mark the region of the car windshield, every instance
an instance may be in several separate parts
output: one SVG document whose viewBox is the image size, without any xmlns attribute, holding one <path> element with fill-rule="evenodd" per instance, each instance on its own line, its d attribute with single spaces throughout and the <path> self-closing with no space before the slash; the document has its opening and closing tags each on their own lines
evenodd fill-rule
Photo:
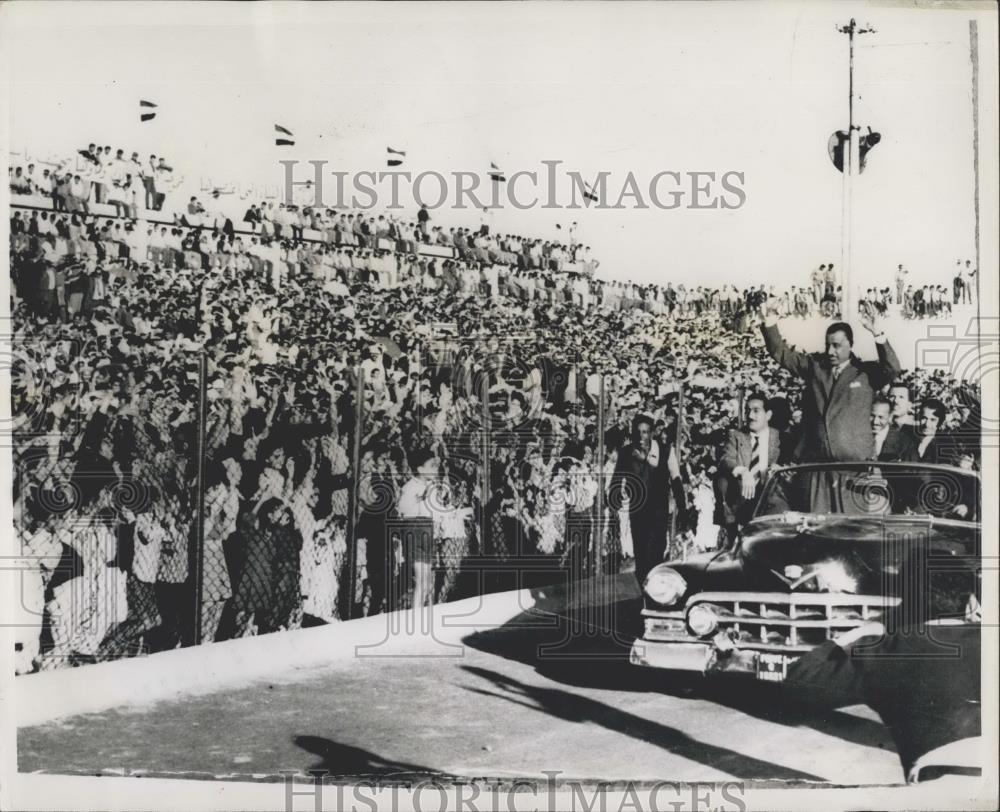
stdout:
<svg viewBox="0 0 1000 812">
<path fill-rule="evenodd" d="M 981 498 L 979 477 L 972 471 L 942 466 L 870 463 L 794 467 L 779 470 L 768 480 L 754 514 L 754 518 L 791 512 L 856 515 L 922 515 L 971 522 L 979 521 Z"/>
</svg>

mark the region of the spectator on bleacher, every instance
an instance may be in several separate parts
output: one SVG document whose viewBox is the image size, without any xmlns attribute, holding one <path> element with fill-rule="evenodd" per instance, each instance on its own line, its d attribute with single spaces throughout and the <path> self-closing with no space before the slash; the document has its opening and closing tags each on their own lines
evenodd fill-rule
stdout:
<svg viewBox="0 0 1000 812">
<path fill-rule="evenodd" d="M 428 224 L 431 218 L 426 206 L 422 203 L 417 214 L 417 218 L 420 230 L 423 236 L 423 242 L 429 242 Z"/>
<path fill-rule="evenodd" d="M 186 220 L 188 225 L 195 226 L 199 226 L 203 224 L 205 211 L 204 207 L 196 197 L 192 196 L 187 205 L 187 213 Z"/>
<path fill-rule="evenodd" d="M 9 182 L 11 192 L 17 194 L 31 194 L 32 190 L 31 183 L 24 174 L 21 166 L 13 168 L 13 172 Z"/>
<path fill-rule="evenodd" d="M 963 272 L 963 285 L 962 292 L 963 296 L 962 301 L 963 304 L 975 304 L 975 299 L 977 270 L 972 264 L 971 260 L 966 260 Z"/>
<path fill-rule="evenodd" d="M 259 225 L 262 219 L 261 212 L 258 206 L 251 204 L 247 209 L 243 217 L 243 222 L 249 223 L 251 227 L 251 230 L 256 230 L 256 226 Z"/>
<path fill-rule="evenodd" d="M 155 192 L 153 209 L 157 211 L 161 211 L 166 197 L 166 193 L 171 185 L 173 178 L 173 170 L 166 162 L 165 158 L 159 157 L 155 172 Z"/>
<path fill-rule="evenodd" d="M 156 209 L 157 197 L 156 179 L 157 175 L 157 159 L 155 155 L 150 155 L 147 163 L 143 168 L 141 175 L 144 189 L 144 208 L 148 210 L 152 210 Z"/>
<path fill-rule="evenodd" d="M 78 154 L 82 157 L 89 163 L 96 166 L 100 166 L 100 160 L 98 156 L 98 149 L 94 143 L 90 143 L 86 150 L 78 150 Z"/>
<path fill-rule="evenodd" d="M 126 163 L 126 173 L 131 175 L 135 179 L 143 186 L 143 180 L 146 174 L 146 167 L 141 160 L 137 151 L 133 151 L 130 157 Z"/>
<path fill-rule="evenodd" d="M 29 163 L 26 169 L 24 177 L 30 189 L 30 194 L 44 194 L 45 192 L 40 182 L 40 178 L 35 172 L 35 164 Z"/>
<path fill-rule="evenodd" d="M 72 173 L 67 173 L 60 177 L 53 175 L 54 179 L 55 177 L 53 194 L 54 208 L 58 211 L 69 211 L 69 200 L 71 193 L 71 186 L 73 178 Z"/>
<path fill-rule="evenodd" d="M 115 207 L 115 217 L 131 216 L 132 193 L 129 188 L 131 181 L 121 156 L 122 151 L 118 150 L 118 156 L 108 165 L 107 172 L 108 184 L 106 188 L 106 202 Z"/>
<path fill-rule="evenodd" d="M 88 191 L 93 193 L 95 203 L 105 203 L 105 188 L 104 183 L 107 164 L 110 159 L 110 147 L 107 147 L 107 152 L 105 152 L 105 148 L 97 147 L 93 154 L 94 161 L 92 167 L 86 168 L 87 176 L 92 181 Z"/>
<path fill-rule="evenodd" d="M 85 214 L 89 213 L 89 185 L 83 181 L 79 173 L 74 175 L 69 187 L 69 194 L 67 198 L 67 210 L 73 212 L 81 212 Z"/>
</svg>

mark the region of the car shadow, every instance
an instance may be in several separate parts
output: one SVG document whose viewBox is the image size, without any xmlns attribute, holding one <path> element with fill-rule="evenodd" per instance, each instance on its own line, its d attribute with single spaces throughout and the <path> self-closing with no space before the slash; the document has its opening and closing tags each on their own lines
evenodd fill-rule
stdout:
<svg viewBox="0 0 1000 812">
<path fill-rule="evenodd" d="M 538 674 L 560 684 L 580 688 L 668 694 L 677 697 L 710 701 L 769 722 L 796 727 L 807 727 L 854 744 L 893 751 L 894 744 L 887 728 L 882 723 L 832 709 L 818 709 L 791 702 L 781 685 L 737 677 L 707 678 L 694 672 L 674 672 L 635 666 L 629 662 L 630 646 L 641 630 L 641 600 L 632 575 L 608 578 L 603 586 L 555 587 L 531 590 L 536 603 L 499 628 L 469 634 L 462 641 L 471 648 L 532 666 Z"/>
<path fill-rule="evenodd" d="M 462 670 L 489 682 L 494 689 L 468 687 L 464 689 L 486 696 L 497 698 L 559 718 L 577 723 L 587 722 L 660 747 L 678 756 L 730 774 L 739 779 L 762 781 L 803 782 L 827 782 L 824 778 L 694 739 L 681 731 L 663 724 L 616 708 L 588 697 L 560 689 L 531 685 L 491 670 L 467 665 Z"/>
</svg>

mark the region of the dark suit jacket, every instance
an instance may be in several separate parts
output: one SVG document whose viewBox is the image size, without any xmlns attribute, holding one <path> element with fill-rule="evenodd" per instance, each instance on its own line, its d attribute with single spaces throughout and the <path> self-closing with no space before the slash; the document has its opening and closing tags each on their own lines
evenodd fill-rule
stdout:
<svg viewBox="0 0 1000 812">
<path fill-rule="evenodd" d="M 981 735 L 981 682 L 980 673 L 981 631 L 978 623 L 918 628 L 899 628 L 881 638 L 862 638 L 847 653 L 831 641 L 813 649 L 790 666 L 784 687 L 788 695 L 811 705 L 834 707 L 864 702 L 875 710 L 892 733 L 905 774 L 917 758 L 942 745 L 965 738 Z"/>
<path fill-rule="evenodd" d="M 803 438 L 796 458 L 825 461 L 862 461 L 872 459 L 873 441 L 869 421 L 871 405 L 874 392 L 892 381 L 901 369 L 898 359 L 888 342 L 876 343 L 878 362 L 864 362 L 852 354 L 848 365 L 835 381 L 824 354 L 800 352 L 792 349 L 781 337 L 777 326 L 762 326 L 765 344 L 772 357 L 783 367 L 804 380 L 806 385 L 803 400 Z"/>
<path fill-rule="evenodd" d="M 899 461 L 906 462 L 913 461 L 917 459 L 913 432 L 894 426 L 890 426 L 881 451 L 878 455 L 878 461 L 887 462 L 895 462 Z"/>
<path fill-rule="evenodd" d="M 731 430 L 720 455 L 718 480 L 716 489 L 719 511 L 716 519 L 725 525 L 735 522 L 746 522 L 750 510 L 757 499 L 744 500 L 741 495 L 740 484 L 733 476 L 733 470 L 741 466 L 746 467 L 750 465 L 752 450 L 752 439 L 749 431 Z M 780 452 L 780 434 L 775 428 L 768 428 L 768 467 L 777 464 Z"/>
<path fill-rule="evenodd" d="M 665 530 L 669 511 L 668 507 L 669 477 L 667 461 L 670 448 L 661 443 L 658 463 L 655 467 L 635 455 L 636 447 L 631 444 L 624 446 L 619 453 L 618 460 L 610 487 L 609 502 L 615 506 L 621 506 L 623 499 L 622 489 L 627 488 L 631 496 L 629 508 L 631 523 L 634 531 L 648 525 Z"/>
<path fill-rule="evenodd" d="M 918 434 L 914 434 L 913 460 L 926 463 L 952 465 L 956 445 L 948 435 L 937 433 L 927 446 L 922 457 L 919 454 L 919 444 L 923 438 Z"/>
</svg>

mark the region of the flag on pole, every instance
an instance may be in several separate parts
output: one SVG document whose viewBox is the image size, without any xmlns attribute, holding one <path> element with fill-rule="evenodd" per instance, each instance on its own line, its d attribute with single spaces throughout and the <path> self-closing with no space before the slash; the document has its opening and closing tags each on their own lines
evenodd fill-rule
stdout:
<svg viewBox="0 0 1000 812">
<path fill-rule="evenodd" d="M 148 122 L 156 117 L 155 109 L 159 105 L 147 100 L 139 100 L 140 110 L 140 116 L 141 122 Z"/>
<path fill-rule="evenodd" d="M 598 196 L 594 191 L 592 186 L 585 181 L 584 184 L 585 188 L 584 195 L 585 198 L 593 202 L 598 202 L 599 200 Z"/>
<path fill-rule="evenodd" d="M 495 163 L 491 162 L 489 176 L 492 181 L 497 182 L 506 182 L 503 173 Z"/>
<path fill-rule="evenodd" d="M 275 131 L 278 135 L 275 140 L 276 146 L 294 146 L 295 144 L 293 133 L 285 127 L 275 124 L 274 127 Z M 283 135 L 288 137 L 286 138 L 280 137 Z"/>
<path fill-rule="evenodd" d="M 390 167 L 394 167 L 399 166 L 403 163 L 402 158 L 406 155 L 405 151 L 396 150 L 390 147 L 387 147 L 387 165 Z M 391 156 L 399 156 L 398 158 Z"/>
</svg>

